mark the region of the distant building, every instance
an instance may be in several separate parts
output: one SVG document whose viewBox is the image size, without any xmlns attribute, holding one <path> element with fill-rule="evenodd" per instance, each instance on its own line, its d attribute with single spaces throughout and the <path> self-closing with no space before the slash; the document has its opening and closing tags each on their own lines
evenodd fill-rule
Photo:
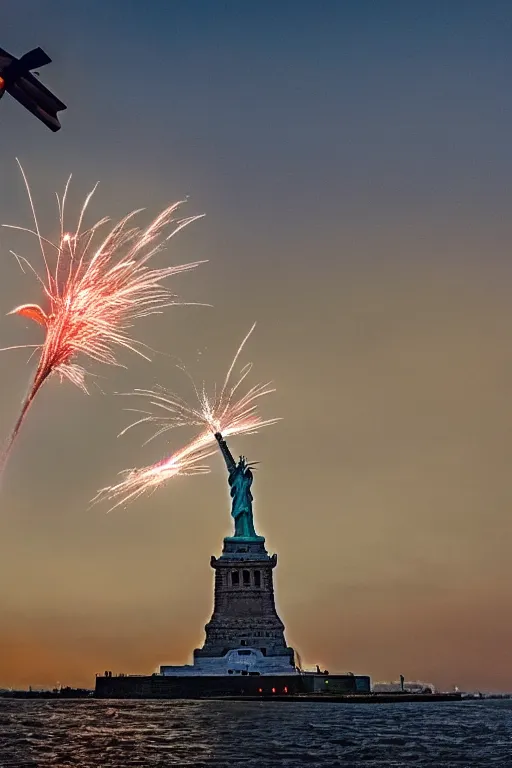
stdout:
<svg viewBox="0 0 512 768">
<path fill-rule="evenodd" d="M 409 693 L 436 693 L 436 689 L 433 684 L 420 681 L 400 681 L 396 682 L 378 682 L 373 684 L 373 692 L 378 693 L 394 693 L 402 691 Z"/>
</svg>

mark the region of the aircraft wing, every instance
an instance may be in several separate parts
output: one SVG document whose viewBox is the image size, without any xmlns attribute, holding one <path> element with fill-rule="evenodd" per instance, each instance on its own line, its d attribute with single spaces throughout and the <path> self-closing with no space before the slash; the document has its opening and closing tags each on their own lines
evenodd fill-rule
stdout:
<svg viewBox="0 0 512 768">
<path fill-rule="evenodd" d="M 8 86 L 7 91 L 9 94 L 54 132 L 58 131 L 61 127 L 57 114 L 58 112 L 66 109 L 66 105 L 62 102 L 30 73 L 28 73 L 17 79 L 12 85 Z"/>
<path fill-rule="evenodd" d="M 13 56 L 3 49 L 0 48 L 0 72 L 4 72 L 11 64 L 16 76 L 20 73 L 32 71 L 51 63 L 52 60 L 44 50 L 39 47 L 26 53 L 19 59 Z"/>
</svg>

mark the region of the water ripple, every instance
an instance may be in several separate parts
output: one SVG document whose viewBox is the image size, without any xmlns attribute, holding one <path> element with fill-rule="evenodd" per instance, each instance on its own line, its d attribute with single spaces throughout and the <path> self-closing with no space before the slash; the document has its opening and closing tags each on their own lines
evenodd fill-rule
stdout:
<svg viewBox="0 0 512 768">
<path fill-rule="evenodd" d="M 179 767 L 184 768 L 284 768 L 341 766 L 351 768 L 414 766 L 444 768 L 512 768 L 512 700 L 425 704 L 340 705 L 328 704 L 191 701 L 18 701 L 2 699 L 0 703 L 0 768 L 157 768 Z"/>
</svg>

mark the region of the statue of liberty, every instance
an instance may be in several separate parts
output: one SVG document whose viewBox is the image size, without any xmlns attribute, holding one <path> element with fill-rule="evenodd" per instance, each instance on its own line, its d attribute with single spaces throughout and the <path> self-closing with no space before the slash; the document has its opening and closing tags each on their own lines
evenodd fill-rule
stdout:
<svg viewBox="0 0 512 768">
<path fill-rule="evenodd" d="M 254 527 L 252 507 L 253 497 L 251 491 L 251 487 L 253 480 L 253 474 L 250 466 L 246 461 L 245 457 L 241 456 L 237 465 L 225 441 L 220 433 L 216 433 L 215 435 L 226 463 L 229 475 L 228 479 L 232 501 L 231 514 L 235 523 L 234 537 L 241 538 L 259 539 Z"/>
</svg>

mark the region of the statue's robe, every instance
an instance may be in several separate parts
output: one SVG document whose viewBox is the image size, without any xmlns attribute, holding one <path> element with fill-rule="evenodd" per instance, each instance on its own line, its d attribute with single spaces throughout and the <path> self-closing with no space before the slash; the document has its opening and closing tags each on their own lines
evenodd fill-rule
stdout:
<svg viewBox="0 0 512 768">
<path fill-rule="evenodd" d="M 251 538 L 257 536 L 254 527 L 252 508 L 253 497 L 250 489 L 253 481 L 253 476 L 250 469 L 237 466 L 235 470 L 229 476 L 230 492 L 232 499 L 232 509 L 231 513 L 235 523 L 235 537 L 240 537 Z"/>
</svg>

